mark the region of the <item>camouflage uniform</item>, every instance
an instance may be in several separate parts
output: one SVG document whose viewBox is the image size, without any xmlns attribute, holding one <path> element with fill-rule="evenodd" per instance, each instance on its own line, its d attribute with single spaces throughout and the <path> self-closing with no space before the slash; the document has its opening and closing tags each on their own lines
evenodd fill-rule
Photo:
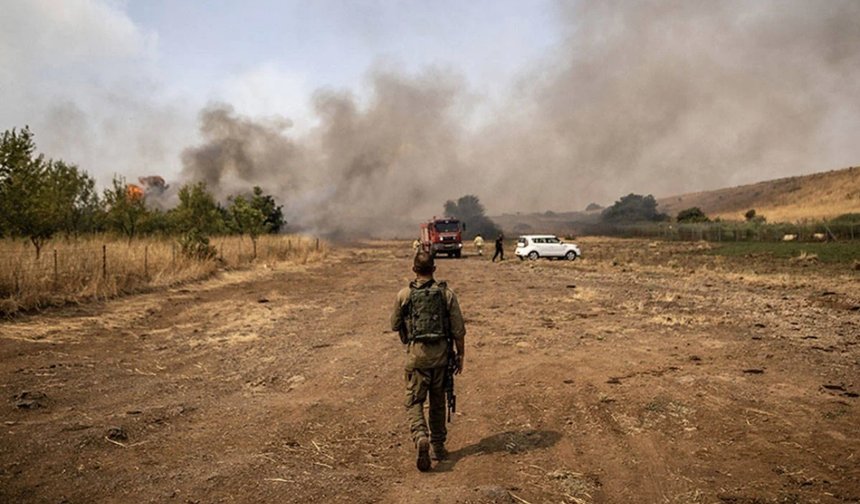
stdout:
<svg viewBox="0 0 860 504">
<path fill-rule="evenodd" d="M 407 343 L 405 364 L 406 392 L 405 402 L 413 441 L 429 434 L 431 444 L 435 447 L 444 445 L 447 437 L 446 420 L 446 405 L 443 384 L 445 378 L 448 355 L 448 345 L 452 344 L 446 338 L 432 343 L 413 342 Z M 430 280 L 416 279 L 398 293 L 391 319 L 392 330 L 400 332 L 409 331 L 404 307 L 409 299 L 411 290 L 422 287 Z M 462 345 L 466 331 L 457 298 L 454 291 L 444 288 L 450 323 L 451 337 Z M 424 414 L 424 403 L 429 393 L 429 430 Z"/>
</svg>

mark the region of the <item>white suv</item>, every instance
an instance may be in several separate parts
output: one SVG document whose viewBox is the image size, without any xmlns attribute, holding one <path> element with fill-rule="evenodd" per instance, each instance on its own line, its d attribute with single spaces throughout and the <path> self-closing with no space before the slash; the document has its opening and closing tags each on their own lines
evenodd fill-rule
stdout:
<svg viewBox="0 0 860 504">
<path fill-rule="evenodd" d="M 565 243 L 554 235 L 524 235 L 519 237 L 515 253 L 521 260 L 527 257 L 531 260 L 535 260 L 541 257 L 556 258 L 563 258 L 572 261 L 581 256 L 581 252 L 577 245 Z"/>
</svg>

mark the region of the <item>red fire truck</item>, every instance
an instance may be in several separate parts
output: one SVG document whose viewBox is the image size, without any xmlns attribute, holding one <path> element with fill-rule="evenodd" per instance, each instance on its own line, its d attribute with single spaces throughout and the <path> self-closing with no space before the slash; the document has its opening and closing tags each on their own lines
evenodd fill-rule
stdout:
<svg viewBox="0 0 860 504">
<path fill-rule="evenodd" d="M 463 246 L 462 239 L 462 232 L 466 230 L 466 225 L 458 220 L 453 218 L 438 218 L 434 216 L 434 218 L 421 224 L 421 245 L 424 250 L 431 253 L 435 256 L 444 253 L 451 257 L 460 258 Z"/>
</svg>

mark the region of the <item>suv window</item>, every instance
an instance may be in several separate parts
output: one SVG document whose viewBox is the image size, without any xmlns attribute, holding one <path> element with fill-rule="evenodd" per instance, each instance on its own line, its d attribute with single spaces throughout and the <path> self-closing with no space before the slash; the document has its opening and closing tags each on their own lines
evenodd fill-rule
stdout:
<svg viewBox="0 0 860 504">
<path fill-rule="evenodd" d="M 559 243 L 559 239 L 557 238 L 547 238 L 546 241 L 547 243 L 551 243 L 555 244 Z"/>
</svg>

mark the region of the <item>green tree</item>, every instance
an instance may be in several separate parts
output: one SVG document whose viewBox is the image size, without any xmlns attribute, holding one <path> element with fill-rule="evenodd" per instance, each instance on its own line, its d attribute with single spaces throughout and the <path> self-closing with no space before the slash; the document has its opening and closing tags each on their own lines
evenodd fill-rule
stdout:
<svg viewBox="0 0 860 504">
<path fill-rule="evenodd" d="M 710 222 L 710 219 L 706 215 L 700 208 L 696 207 L 690 207 L 692 208 L 685 209 L 681 211 L 677 214 L 677 222 L 682 223 L 693 223 Z"/>
<path fill-rule="evenodd" d="M 644 196 L 631 193 L 623 197 L 614 204 L 604 210 L 601 214 L 601 220 L 613 223 L 632 223 L 646 221 L 661 221 L 669 219 L 667 215 L 657 212 L 657 203 L 655 199 L 652 195 Z"/>
<path fill-rule="evenodd" d="M 111 187 L 104 190 L 105 220 L 108 230 L 127 236 L 129 242 L 145 229 L 148 220 L 150 216 L 150 212 L 145 203 L 145 196 L 138 196 L 129 192 L 129 187 L 124 178 L 120 176 L 114 176 Z"/>
<path fill-rule="evenodd" d="M 267 228 L 266 232 L 273 233 L 279 233 L 286 224 L 282 210 L 283 206 L 278 206 L 271 195 L 264 195 L 262 189 L 258 186 L 253 187 L 253 195 L 250 200 L 250 207 L 259 211 L 264 215 Z"/>
<path fill-rule="evenodd" d="M 179 190 L 178 194 L 180 202 L 178 206 L 172 209 L 168 213 L 173 229 L 181 234 L 179 241 L 183 252 L 186 256 L 202 260 L 214 258 L 217 252 L 215 248 L 210 245 L 209 237 L 222 232 L 225 228 L 224 221 L 225 212 L 217 203 L 212 193 L 208 191 L 205 183 L 201 181 L 193 184 L 189 183 L 182 186 Z"/>
<path fill-rule="evenodd" d="M 248 235 L 251 239 L 253 244 L 254 258 L 257 258 L 257 240 L 260 235 L 268 231 L 269 227 L 266 217 L 262 211 L 253 207 L 243 195 L 238 195 L 230 199 L 232 204 L 229 208 L 229 223 L 231 228 L 242 235 Z"/>
<path fill-rule="evenodd" d="M 61 229 L 68 235 L 72 235 L 76 237 L 81 233 L 96 231 L 100 210 L 100 202 L 95 186 L 95 180 L 87 173 L 80 170 L 76 165 L 67 164 L 61 160 L 51 163 L 49 175 L 54 187 L 55 197 L 54 202 Z"/>
<path fill-rule="evenodd" d="M 485 214 L 485 208 L 480 202 L 478 197 L 474 195 L 467 195 L 460 198 L 455 202 L 451 200 L 447 201 L 444 206 L 444 211 L 445 215 L 455 218 L 466 224 L 466 231 L 463 238 L 470 239 L 479 234 L 485 237 L 492 237 L 501 233 L 501 229 L 488 217 Z"/>
<path fill-rule="evenodd" d="M 49 177 L 50 162 L 45 160 L 43 155 L 36 155 L 33 134 L 26 127 L 19 131 L 15 129 L 5 131 L 0 139 L 0 227 L 4 234 L 29 238 L 34 247 L 38 259 L 42 248 L 59 228 L 58 217 L 54 202 L 54 187 Z"/>
<path fill-rule="evenodd" d="M 221 233 L 225 227 L 221 208 L 217 203 L 212 193 L 208 191 L 205 183 L 201 182 L 184 184 L 179 190 L 178 195 L 180 201 L 178 205 L 169 211 L 175 230 L 181 233 L 187 233 L 194 230 L 205 236 L 209 236 Z"/>
</svg>

